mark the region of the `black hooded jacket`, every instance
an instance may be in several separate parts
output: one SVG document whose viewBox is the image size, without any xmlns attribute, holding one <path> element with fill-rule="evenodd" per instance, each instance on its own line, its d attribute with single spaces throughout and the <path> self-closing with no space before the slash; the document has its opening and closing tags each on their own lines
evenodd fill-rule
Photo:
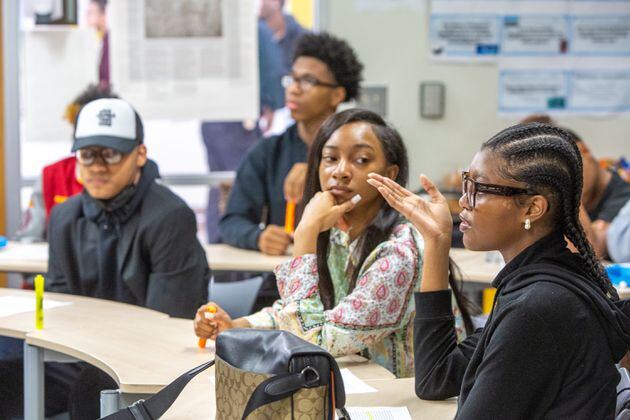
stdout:
<svg viewBox="0 0 630 420">
<path fill-rule="evenodd" d="M 484 327 L 457 345 L 450 303 L 450 291 L 416 293 L 416 315 L 414 328 L 416 393 L 422 399 L 442 399 L 459 395 L 457 418 L 466 419 L 603 419 L 614 418 L 617 385 L 619 378 L 615 365 L 628 350 L 630 343 L 630 312 L 623 301 L 613 302 L 589 280 L 579 257 L 568 250 L 561 232 L 554 232 L 529 247 L 507 264 L 492 283 L 497 289 L 493 311 Z"/>
<path fill-rule="evenodd" d="M 167 188 L 156 182 L 159 175 L 157 164 L 149 160 L 144 166 L 138 183 L 125 189 L 114 198 L 106 202 L 94 199 L 85 191 L 52 209 L 49 225 L 49 269 L 46 284 L 47 290 L 113 300 L 147 307 L 179 317 L 193 318 L 197 308 L 207 301 L 207 288 L 210 272 L 204 251 L 196 237 L 196 223 L 194 213 L 182 200 Z"/>
</svg>

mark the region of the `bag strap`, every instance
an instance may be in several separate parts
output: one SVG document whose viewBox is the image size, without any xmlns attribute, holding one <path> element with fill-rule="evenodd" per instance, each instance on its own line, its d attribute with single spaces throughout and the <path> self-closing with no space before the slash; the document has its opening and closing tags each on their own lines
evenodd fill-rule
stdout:
<svg viewBox="0 0 630 420">
<path fill-rule="evenodd" d="M 195 376 L 214 365 L 215 361 L 212 360 L 194 368 L 183 374 L 160 391 L 145 401 L 141 399 L 130 406 L 105 417 L 100 420 L 152 420 L 157 419 L 163 415 L 175 401 L 185 387 Z"/>
<path fill-rule="evenodd" d="M 285 373 L 276 375 L 267 379 L 259 384 L 253 392 L 246 406 L 242 416 L 242 420 L 246 420 L 249 415 L 257 409 L 263 406 L 274 402 L 279 401 L 291 396 L 299 390 L 311 386 L 316 386 L 320 378 L 309 377 L 308 368 L 299 373 Z M 344 407 L 337 408 L 339 420 L 351 420 Z M 332 410 L 335 411 L 334 398 L 334 377 L 331 383 L 331 388 Z"/>
<path fill-rule="evenodd" d="M 253 392 L 247 404 L 243 413 L 242 419 L 245 420 L 247 416 L 260 407 L 274 402 L 279 401 L 292 395 L 307 384 L 303 373 L 284 373 L 276 375 L 265 380 L 258 385 Z"/>
</svg>

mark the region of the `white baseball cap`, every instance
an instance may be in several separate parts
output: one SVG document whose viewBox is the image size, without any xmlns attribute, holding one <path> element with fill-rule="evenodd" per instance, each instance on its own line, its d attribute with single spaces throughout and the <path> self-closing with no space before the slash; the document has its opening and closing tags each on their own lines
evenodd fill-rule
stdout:
<svg viewBox="0 0 630 420">
<path fill-rule="evenodd" d="M 115 149 L 125 154 L 130 152 L 139 144 L 143 143 L 143 127 L 139 116 L 130 104 L 123 100 L 116 98 L 102 98 L 90 102 L 81 109 L 77 118 L 72 152 L 87 147 L 96 146 Z"/>
</svg>

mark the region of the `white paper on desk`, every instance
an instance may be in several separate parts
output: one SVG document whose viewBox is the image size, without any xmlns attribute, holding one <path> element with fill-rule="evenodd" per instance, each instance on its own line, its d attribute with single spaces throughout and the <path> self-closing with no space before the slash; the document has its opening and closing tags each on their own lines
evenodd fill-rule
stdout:
<svg viewBox="0 0 630 420">
<path fill-rule="evenodd" d="M 347 394 L 353 394 L 370 393 L 377 392 L 377 390 L 371 387 L 364 382 L 355 375 L 347 368 L 340 369 L 340 372 L 343 380 L 345 392 Z"/>
<path fill-rule="evenodd" d="M 8 316 L 26 312 L 35 312 L 35 297 L 8 296 L 4 296 L 0 298 L 0 317 Z M 66 302 L 44 299 L 44 310 L 50 309 L 63 306 L 71 305 L 71 302 Z"/>
<path fill-rule="evenodd" d="M 11 243 L 5 248 L 0 250 L 0 261 L 13 261 L 17 260 L 32 261 L 47 261 L 49 256 L 48 247 L 46 244 L 36 243 L 31 244 L 25 243 Z"/>
<path fill-rule="evenodd" d="M 351 419 L 354 420 L 411 420 L 411 417 L 407 407 L 346 407 Z"/>
</svg>

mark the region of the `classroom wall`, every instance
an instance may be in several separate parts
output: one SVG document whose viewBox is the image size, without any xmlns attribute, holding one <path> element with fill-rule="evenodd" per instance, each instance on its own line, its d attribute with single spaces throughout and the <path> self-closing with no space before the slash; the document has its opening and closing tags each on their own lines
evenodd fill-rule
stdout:
<svg viewBox="0 0 630 420">
<path fill-rule="evenodd" d="M 449 171 L 466 167 L 482 142 L 499 130 L 516 122 L 516 119 L 499 119 L 497 112 L 497 68 L 495 64 L 436 64 L 428 61 L 428 34 L 429 0 L 416 0 L 414 6 L 402 6 L 387 10 L 372 11 L 356 10 L 362 0 L 321 0 L 320 10 L 323 14 L 321 28 L 348 40 L 357 51 L 366 68 L 364 74 L 366 84 L 384 84 L 389 87 L 388 118 L 401 132 L 409 150 L 411 169 L 411 187 L 418 186 L 418 174 L 422 172 L 438 180 Z M 580 134 L 598 157 L 624 155 L 630 158 L 630 117 L 581 118 L 556 118 L 562 124 L 573 129 Z M 446 86 L 445 117 L 438 120 L 421 119 L 419 105 L 419 86 L 422 81 L 442 81 Z M 389 3 L 412 4 L 413 1 Z"/>
</svg>

